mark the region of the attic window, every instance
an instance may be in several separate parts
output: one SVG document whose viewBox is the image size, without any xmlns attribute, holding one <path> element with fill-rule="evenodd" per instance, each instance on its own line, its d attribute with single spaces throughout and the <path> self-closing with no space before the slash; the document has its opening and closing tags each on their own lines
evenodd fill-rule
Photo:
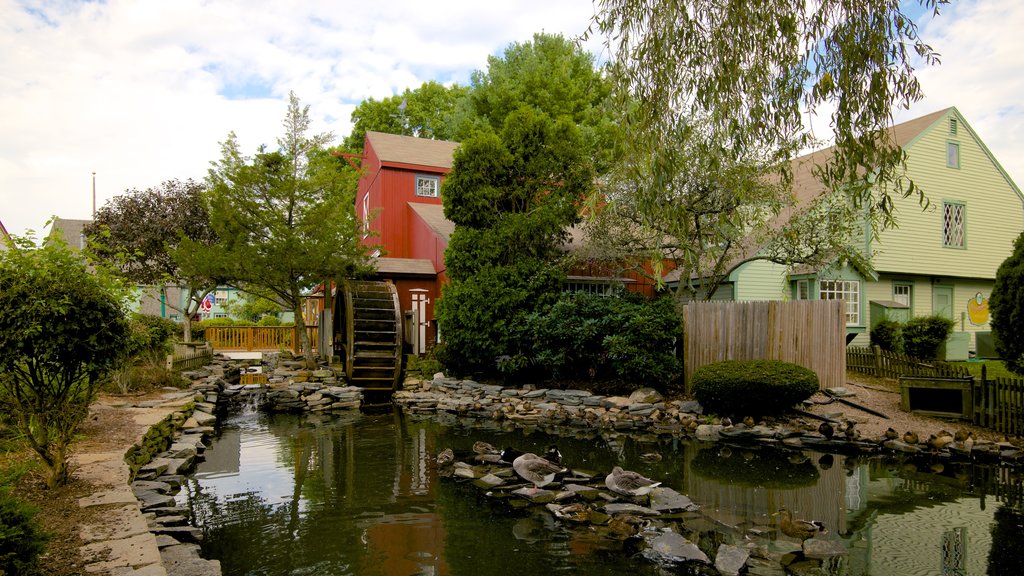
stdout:
<svg viewBox="0 0 1024 576">
<path fill-rule="evenodd" d="M 949 134 L 954 136 L 957 135 L 957 121 L 954 117 L 949 120 Z"/>
<path fill-rule="evenodd" d="M 947 142 L 947 166 L 951 168 L 960 168 L 959 148 L 959 144 L 955 142 Z"/>
<path fill-rule="evenodd" d="M 944 222 L 943 233 L 943 246 L 948 247 L 961 248 L 965 248 L 965 205 L 957 203 L 943 203 Z"/>
<path fill-rule="evenodd" d="M 435 176 L 424 176 L 416 175 L 416 182 L 415 195 L 421 197 L 430 197 L 435 198 L 439 197 L 439 178 Z"/>
</svg>

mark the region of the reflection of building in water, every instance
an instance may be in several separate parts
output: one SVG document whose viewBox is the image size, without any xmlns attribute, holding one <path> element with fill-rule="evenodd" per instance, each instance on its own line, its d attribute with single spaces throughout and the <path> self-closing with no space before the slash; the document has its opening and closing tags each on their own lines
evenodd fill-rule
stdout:
<svg viewBox="0 0 1024 576">
<path fill-rule="evenodd" d="M 324 508 L 341 510 L 328 512 L 333 516 L 353 517 L 354 522 L 344 536 L 361 542 L 359 558 L 350 558 L 360 574 L 447 574 L 449 570 L 444 558 L 445 534 L 442 518 L 435 510 L 436 469 L 430 465 L 437 448 L 430 445 L 425 429 L 408 426 L 397 414 L 378 416 L 355 423 L 300 429 L 291 434 L 291 457 L 297 486 L 302 486 L 302 499 L 322 500 Z M 397 434 L 396 428 L 412 428 Z"/>
<path fill-rule="evenodd" d="M 225 474 L 236 474 L 240 471 L 242 431 L 237 428 L 224 428 L 217 439 L 217 446 L 215 450 L 208 450 L 203 453 L 203 460 L 198 468 L 204 473 L 216 475 Z"/>
</svg>

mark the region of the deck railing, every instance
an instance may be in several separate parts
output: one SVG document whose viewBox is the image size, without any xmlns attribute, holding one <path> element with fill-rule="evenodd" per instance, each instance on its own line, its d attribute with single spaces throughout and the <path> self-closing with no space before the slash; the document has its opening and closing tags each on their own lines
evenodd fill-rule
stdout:
<svg viewBox="0 0 1024 576">
<path fill-rule="evenodd" d="M 205 340 L 211 344 L 216 351 L 274 351 L 282 349 L 289 349 L 297 354 L 301 352 L 300 347 L 299 329 L 294 326 L 212 326 L 205 329 Z M 318 336 L 318 326 L 306 326 L 309 341 L 315 354 L 317 348 Z"/>
<path fill-rule="evenodd" d="M 213 351 L 212 347 L 207 343 L 199 344 L 177 344 L 173 353 L 167 356 L 166 363 L 167 369 L 177 371 L 197 369 L 208 364 L 212 361 Z"/>
</svg>

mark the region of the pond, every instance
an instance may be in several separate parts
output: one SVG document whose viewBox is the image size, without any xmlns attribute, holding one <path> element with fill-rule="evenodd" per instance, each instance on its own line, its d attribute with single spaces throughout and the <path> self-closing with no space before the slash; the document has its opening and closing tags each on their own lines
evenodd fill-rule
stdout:
<svg viewBox="0 0 1024 576">
<path fill-rule="evenodd" d="M 484 423 L 414 418 L 390 411 L 333 417 L 239 413 L 223 419 L 204 460 L 177 496 L 180 504 L 191 509 L 194 524 L 204 531 L 203 557 L 220 559 L 224 575 L 503 575 L 511 573 L 634 574 L 638 576 L 674 573 L 640 553 L 636 540 L 613 539 L 590 527 L 560 523 L 542 505 L 517 510 L 487 497 L 476 486 L 440 475 L 434 457 L 447 446 L 465 455 L 477 440 L 539 453 L 556 443 L 567 466 L 603 475 L 615 465 L 644 474 L 689 497 L 702 508 L 683 522 L 685 534 L 713 559 L 718 544 L 756 542 L 777 555 L 800 544 L 778 532 L 772 513 L 784 506 L 804 517 L 821 520 L 849 554 L 826 562 L 827 573 L 849 575 L 1024 574 L 1024 561 L 1018 552 L 1024 532 L 1018 496 L 991 496 L 1020 480 L 1005 469 L 989 465 L 909 462 L 685 441 L 666 437 L 583 434 L 577 437 L 552 437 L 536 431 L 506 430 Z M 784 574 L 780 569 L 765 566 L 761 574 Z M 660 461 L 640 457 L 652 453 L 661 455 Z"/>
</svg>

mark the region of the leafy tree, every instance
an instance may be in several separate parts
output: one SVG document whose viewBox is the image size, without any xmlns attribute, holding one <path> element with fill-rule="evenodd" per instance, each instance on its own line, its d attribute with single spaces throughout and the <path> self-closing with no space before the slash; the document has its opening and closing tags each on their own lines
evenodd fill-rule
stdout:
<svg viewBox="0 0 1024 576">
<path fill-rule="evenodd" d="M 445 216 L 456 225 L 444 257 L 449 279 L 438 305 L 438 319 L 445 341 L 444 363 L 456 370 L 491 370 L 497 356 L 516 354 L 517 344 L 511 336 L 513 327 L 522 323 L 528 314 L 552 303 L 557 297 L 564 274 L 559 262 L 569 226 L 579 222 L 579 206 L 592 187 L 593 175 L 576 127 L 565 117 L 555 120 L 526 106 L 508 116 L 500 134 L 484 130 L 465 140 L 454 155 L 453 168 L 442 189 Z"/>
<path fill-rule="evenodd" d="M 453 140 L 452 115 L 456 111 L 457 102 L 466 96 L 467 88 L 456 84 L 448 87 L 433 81 L 428 81 L 415 90 L 406 89 L 402 94 L 378 100 L 371 98 L 360 103 L 352 113 L 353 128 L 344 142 L 344 148 L 357 152 L 362 152 L 366 131 L 372 131 L 442 140 Z"/>
<path fill-rule="evenodd" d="M 727 210 L 710 244 L 679 235 L 679 261 L 715 262 L 719 253 L 706 247 L 732 242 L 736 231 L 772 222 L 780 200 L 765 200 L 752 186 L 767 174 L 777 174 L 784 186 L 793 178 L 792 156 L 819 143 L 808 126 L 813 116 L 826 113 L 836 144 L 812 171 L 829 189 L 842 193 L 848 201 L 822 205 L 812 219 L 849 221 L 848 216 L 865 213 L 871 226 L 894 226 L 893 195 L 922 194 L 905 175 L 905 155 L 888 130 L 895 110 L 905 108 L 923 96 L 914 72 L 915 62 L 937 63 L 938 55 L 918 37 L 917 26 L 896 0 L 825 0 L 810 5 L 786 0 L 767 0 L 752 7 L 743 2 L 605 0 L 592 22 L 591 33 L 604 35 L 608 52 L 614 56 L 608 67 L 617 89 L 627 166 L 643 176 L 629 191 L 633 209 L 646 224 L 672 220 L 681 180 L 721 191 L 718 175 L 743 177 L 734 199 L 714 203 L 726 207 L 738 203 L 755 214 L 738 215 Z M 675 227 L 692 232 L 700 216 L 688 211 Z M 937 14 L 941 0 L 919 0 Z M 797 230 L 788 238 L 791 249 L 804 235 Z"/>
<path fill-rule="evenodd" d="M 266 290 L 293 312 L 307 364 L 315 364 L 302 313 L 303 293 L 321 280 L 353 275 L 362 269 L 366 258 L 354 212 L 354 203 L 351 193 L 353 172 L 344 169 L 345 162 L 325 150 L 331 134 L 308 135 L 310 126 L 309 107 L 300 105 L 299 98 L 292 92 L 283 125 L 285 134 L 278 140 L 278 150 L 269 151 L 262 146 L 254 157 L 243 156 L 233 132 L 221 145 L 222 157 L 209 172 L 209 202 L 212 225 L 220 240 L 210 247 L 195 242 L 182 241 L 176 253 L 192 251 L 197 265 L 210 266 L 239 286 Z"/>
<path fill-rule="evenodd" d="M 995 281 L 989 301 L 989 308 L 991 316 L 991 324 L 997 351 L 1008 369 L 1014 373 L 1024 375 L 1024 339 L 1019 336 L 1024 333 L 1024 232 L 1015 240 L 1013 253 L 998 267 Z"/>
<path fill-rule="evenodd" d="M 128 330 L 119 298 L 126 292 L 100 267 L 90 272 L 80 255 L 75 254 L 61 241 L 52 241 L 35 248 L 28 239 L 19 242 L 19 248 L 0 252 L 0 408 L 11 417 L 16 427 L 49 470 L 47 482 L 51 488 L 66 484 L 69 478 L 67 450 L 80 424 L 85 418 L 101 377 L 113 365 L 126 342 Z"/>
<path fill-rule="evenodd" d="M 281 304 L 275 301 L 276 296 L 266 289 L 254 288 L 250 291 L 241 291 L 241 297 L 229 302 L 226 307 L 230 315 L 251 322 L 257 322 L 266 317 L 276 317 L 282 308 Z"/>
<path fill-rule="evenodd" d="M 132 189 L 106 203 L 84 229 L 92 251 L 99 259 L 118 268 L 127 280 L 135 284 L 157 287 L 167 307 L 179 312 L 183 319 L 185 341 L 191 341 L 191 318 L 196 315 L 203 300 L 224 279 L 194 266 L 182 266 L 178 259 L 193 257 L 192 253 L 180 252 L 173 256 L 176 247 L 182 238 L 207 246 L 212 245 L 216 239 L 203 196 L 204 186 L 194 181 L 168 180 L 160 186 L 144 190 Z M 187 295 L 184 306 L 167 295 L 168 286 L 180 286 Z"/>
<path fill-rule="evenodd" d="M 554 119 L 567 118 L 578 127 L 582 145 L 596 157 L 595 169 L 601 172 L 610 164 L 615 127 L 610 101 L 612 86 L 595 64 L 594 57 L 561 35 L 537 33 L 530 42 L 510 44 L 501 56 L 489 56 L 487 71 L 474 71 L 466 98 L 459 101 L 457 110 L 453 118 L 455 139 L 462 141 L 477 130 L 488 127 L 497 132 L 501 130 L 509 116 L 525 105 Z"/>
</svg>

